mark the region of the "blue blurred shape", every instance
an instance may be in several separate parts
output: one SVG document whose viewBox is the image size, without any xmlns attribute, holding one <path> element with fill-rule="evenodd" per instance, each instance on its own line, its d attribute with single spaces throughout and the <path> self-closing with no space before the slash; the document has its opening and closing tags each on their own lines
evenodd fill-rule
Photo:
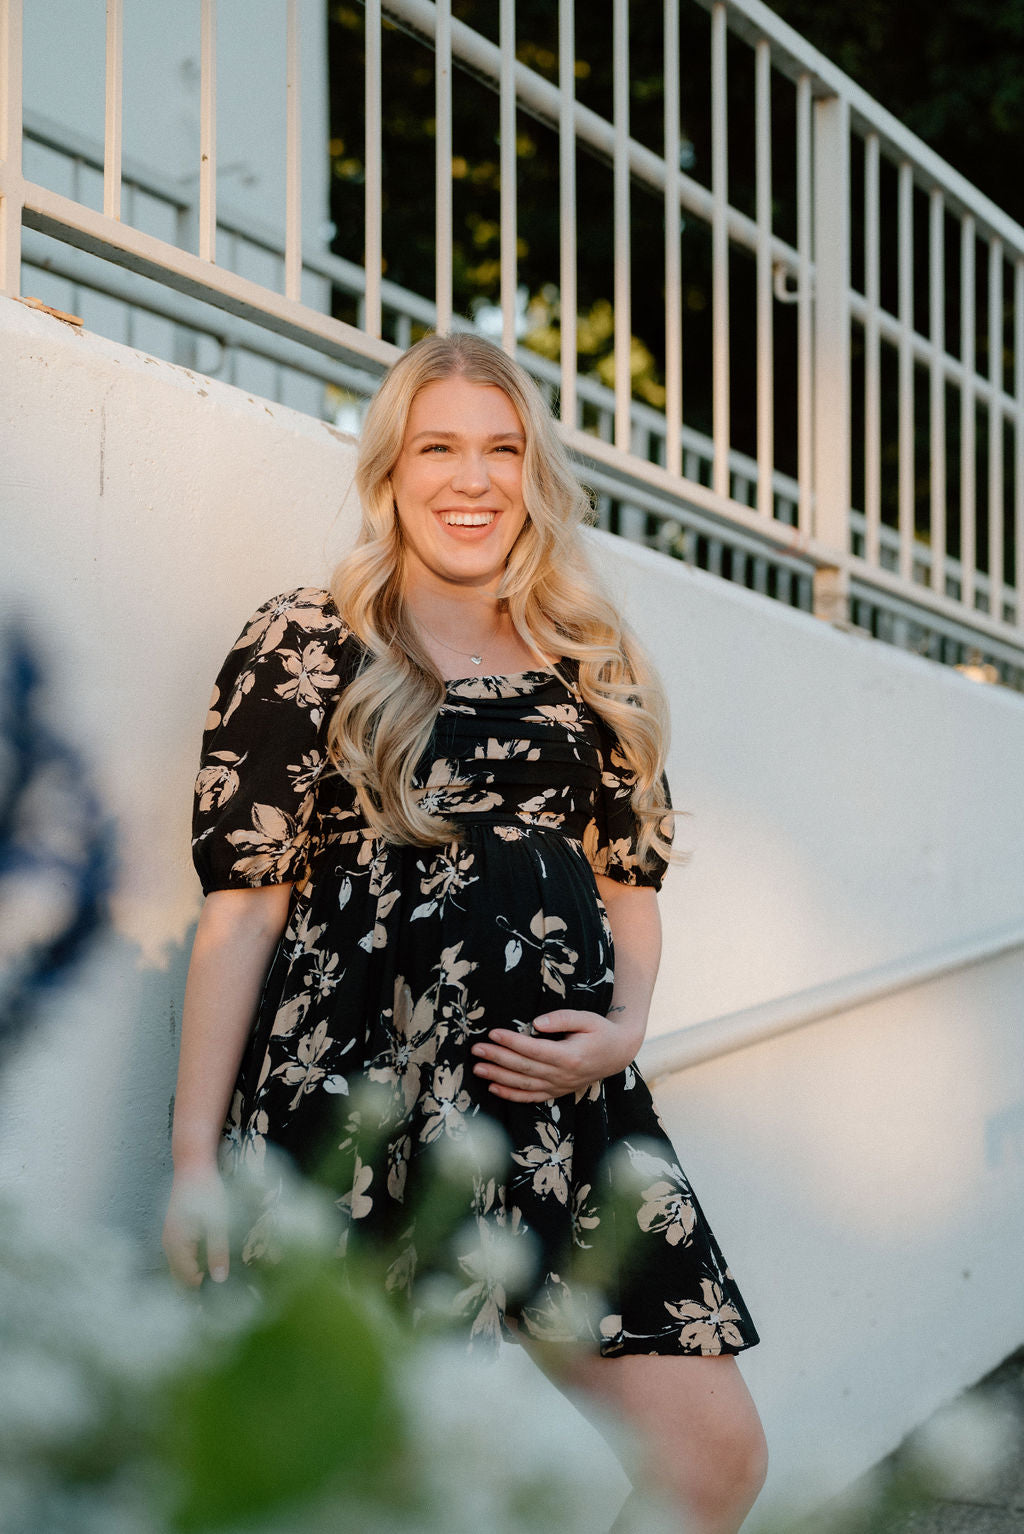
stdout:
<svg viewBox="0 0 1024 1534">
<path fill-rule="evenodd" d="M 83 757 L 71 742 L 59 736 L 45 717 L 43 673 L 21 628 L 10 627 L 0 639 L 0 932 L 2 960 L 0 971 L 0 1061 L 29 1029 L 45 996 L 69 979 L 106 921 L 106 899 L 112 885 L 114 866 L 112 828 L 100 804 Z"/>
</svg>

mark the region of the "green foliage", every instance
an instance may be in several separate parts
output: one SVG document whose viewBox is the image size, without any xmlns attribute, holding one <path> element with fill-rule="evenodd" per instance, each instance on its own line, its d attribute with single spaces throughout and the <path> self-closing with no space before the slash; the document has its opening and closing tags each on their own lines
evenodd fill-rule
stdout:
<svg viewBox="0 0 1024 1534">
<path fill-rule="evenodd" d="M 463 1337 L 445 1336 L 438 1318 L 412 1332 L 383 1303 L 379 1272 L 337 1258 L 337 1213 L 330 1197 L 276 1169 L 282 1229 L 273 1261 L 252 1269 L 236 1264 L 229 1283 L 186 1295 L 142 1267 L 132 1247 L 106 1230 L 47 1226 L 29 1201 L 0 1207 L 0 1523 L 7 1534 L 361 1534 L 593 1534 L 613 1518 L 618 1483 L 607 1453 L 581 1422 L 555 1425 L 537 1405 L 539 1382 L 470 1356 Z M 880 1471 L 811 1520 L 761 1522 L 766 1534 L 895 1534 L 905 1514 L 939 1496 L 980 1498 L 1018 1453 L 1019 1425 L 995 1395 L 961 1403 L 918 1434 Z M 637 1534 L 677 1532 L 679 1519 L 647 1501 L 629 1505 Z M 240 1230 L 263 1195 L 256 1185 L 235 1189 Z M 615 1255 L 596 1246 L 583 1254 L 587 1272 L 598 1283 Z M 443 1189 L 425 1205 L 440 1219 L 449 1200 Z M 460 1177 L 457 1161 L 444 1174 Z"/>
<path fill-rule="evenodd" d="M 346 1282 L 341 1265 L 304 1252 L 294 1256 L 263 1285 L 263 1303 L 245 1329 L 216 1341 L 199 1366 L 190 1367 L 171 1382 L 163 1406 L 167 1418 L 158 1449 L 180 1490 L 172 1525 L 186 1534 L 237 1527 L 326 1496 L 372 1500 L 375 1487 L 389 1486 L 397 1504 L 401 1498 L 400 1455 L 405 1433 L 393 1375 L 397 1338 L 385 1317 Z"/>
</svg>

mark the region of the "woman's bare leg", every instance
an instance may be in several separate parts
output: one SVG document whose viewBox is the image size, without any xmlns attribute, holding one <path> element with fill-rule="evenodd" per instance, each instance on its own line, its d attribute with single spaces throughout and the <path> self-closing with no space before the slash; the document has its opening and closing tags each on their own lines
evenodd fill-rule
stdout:
<svg viewBox="0 0 1024 1534">
<path fill-rule="evenodd" d="M 611 1359 L 587 1354 L 554 1361 L 549 1350 L 530 1352 L 561 1388 L 575 1392 L 598 1403 L 633 1429 L 643 1452 L 643 1468 L 652 1486 L 680 1510 L 681 1527 L 688 1534 L 736 1534 L 765 1481 L 767 1454 L 763 1431 L 753 1402 L 733 1356 L 676 1356 L 626 1355 Z M 630 1530 L 628 1503 L 615 1529 Z"/>
</svg>

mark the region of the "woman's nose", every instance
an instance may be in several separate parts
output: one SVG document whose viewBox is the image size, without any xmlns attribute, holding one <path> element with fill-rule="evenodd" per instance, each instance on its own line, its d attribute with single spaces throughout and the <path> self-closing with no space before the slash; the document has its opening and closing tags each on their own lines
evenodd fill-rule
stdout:
<svg viewBox="0 0 1024 1534">
<path fill-rule="evenodd" d="M 452 488 L 466 494 L 481 494 L 489 487 L 489 476 L 484 455 L 470 452 L 460 453 L 452 479 Z"/>
</svg>

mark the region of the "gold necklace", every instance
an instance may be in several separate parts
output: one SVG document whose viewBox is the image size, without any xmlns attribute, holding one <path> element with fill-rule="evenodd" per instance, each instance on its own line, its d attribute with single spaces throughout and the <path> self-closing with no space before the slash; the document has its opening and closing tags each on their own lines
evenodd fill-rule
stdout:
<svg viewBox="0 0 1024 1534">
<path fill-rule="evenodd" d="M 415 620 L 418 626 L 435 642 L 451 652 L 459 655 L 470 660 L 474 666 L 478 667 L 482 664 L 485 650 L 481 649 L 480 653 L 464 652 L 451 645 L 437 636 L 417 617 Z M 492 641 L 497 633 L 497 624 L 491 637 Z"/>
</svg>

